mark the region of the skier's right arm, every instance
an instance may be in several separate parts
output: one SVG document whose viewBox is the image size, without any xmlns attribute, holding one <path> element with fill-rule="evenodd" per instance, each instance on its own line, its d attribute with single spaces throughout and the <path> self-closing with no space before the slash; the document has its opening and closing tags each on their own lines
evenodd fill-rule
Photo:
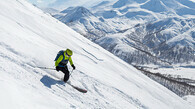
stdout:
<svg viewBox="0 0 195 109">
<path fill-rule="evenodd" d="M 63 56 L 62 55 L 56 60 L 55 65 L 55 66 L 59 66 L 57 65 L 63 60 Z"/>
</svg>

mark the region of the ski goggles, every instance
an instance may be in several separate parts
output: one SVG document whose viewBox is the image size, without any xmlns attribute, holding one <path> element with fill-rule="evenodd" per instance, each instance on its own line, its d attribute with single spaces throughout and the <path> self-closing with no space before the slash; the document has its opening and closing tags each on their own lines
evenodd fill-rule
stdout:
<svg viewBox="0 0 195 109">
<path fill-rule="evenodd" d="M 69 57 L 71 56 L 67 54 L 69 53 L 65 53 L 66 56 Z"/>
</svg>

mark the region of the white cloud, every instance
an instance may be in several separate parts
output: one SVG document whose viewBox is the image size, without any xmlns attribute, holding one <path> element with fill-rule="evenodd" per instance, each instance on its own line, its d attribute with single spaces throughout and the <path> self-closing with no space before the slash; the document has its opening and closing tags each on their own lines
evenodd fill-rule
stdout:
<svg viewBox="0 0 195 109">
<path fill-rule="evenodd" d="M 191 0 L 189 1 L 195 2 L 195 0 Z"/>
<path fill-rule="evenodd" d="M 43 3 L 43 0 L 37 0 L 37 3 Z"/>
</svg>

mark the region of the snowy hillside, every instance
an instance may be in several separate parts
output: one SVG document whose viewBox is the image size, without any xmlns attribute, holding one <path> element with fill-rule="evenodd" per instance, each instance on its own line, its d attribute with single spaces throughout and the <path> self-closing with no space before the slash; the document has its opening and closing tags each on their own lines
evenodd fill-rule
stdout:
<svg viewBox="0 0 195 109">
<path fill-rule="evenodd" d="M 191 18 L 181 18 L 173 17 L 169 18 L 150 23 L 146 24 L 139 25 L 134 28 L 127 29 L 127 30 L 121 33 L 115 34 L 113 38 L 113 35 L 107 35 L 107 37 L 103 37 L 95 41 L 99 44 L 105 48 L 129 63 L 138 64 L 153 63 L 157 63 L 157 59 L 158 60 L 160 64 L 163 61 L 171 63 L 188 63 L 193 62 L 195 61 L 194 52 L 195 47 L 194 32 L 195 19 Z M 127 48 L 130 49 L 134 49 L 132 50 L 127 50 Z"/>
<path fill-rule="evenodd" d="M 105 22 L 103 18 L 99 18 L 95 15 L 92 13 L 87 9 L 83 7 L 77 6 L 79 7 L 71 7 L 66 9 L 62 11 L 58 14 L 52 15 L 56 18 L 67 25 L 71 27 L 76 31 L 88 38 L 92 40 L 97 38 L 98 37 L 102 37 L 106 35 L 108 33 L 113 33 L 116 31 L 110 28 L 112 26 Z"/>
<path fill-rule="evenodd" d="M 23 0 L 4 0 L 0 2 L 0 73 L 0 105 L 1 109 L 53 109 L 72 108 L 74 109 L 79 108 L 84 109 L 88 108 L 92 109 L 96 108 L 121 109 L 185 109 L 193 109 L 192 105 L 176 95 L 166 88 L 151 80 L 133 67 L 129 65 L 97 45 L 91 42 L 62 23 Z M 73 49 L 74 53 L 72 58 L 76 68 L 70 79 L 71 83 L 77 86 L 85 88 L 89 91 L 85 94 L 80 93 L 68 85 L 59 80 L 63 75 L 62 73 L 50 70 L 45 70 L 34 68 L 37 66 L 54 67 L 54 59 L 58 51 L 67 48 Z"/>
</svg>

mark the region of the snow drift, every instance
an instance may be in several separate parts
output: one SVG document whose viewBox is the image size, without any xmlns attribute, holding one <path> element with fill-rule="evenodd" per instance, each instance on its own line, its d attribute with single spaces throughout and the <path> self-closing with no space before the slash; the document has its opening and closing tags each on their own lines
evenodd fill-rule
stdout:
<svg viewBox="0 0 195 109">
<path fill-rule="evenodd" d="M 153 81 L 131 66 L 127 64 L 102 48 L 88 40 L 54 18 L 38 9 L 24 0 L 5 0 L 0 2 L 0 73 L 0 105 L 2 109 L 10 109 L 14 108 L 21 109 L 51 109 L 74 108 L 104 108 L 133 109 L 137 108 L 146 109 L 178 109 L 191 108 L 190 104 L 185 101 L 164 87 Z M 74 53 L 72 58 L 77 70 L 73 71 L 72 76 L 70 79 L 71 83 L 78 86 L 86 88 L 89 92 L 86 94 L 82 94 L 57 79 L 63 76 L 61 72 L 46 70 L 42 70 L 34 67 L 39 66 L 54 67 L 54 59 L 58 51 L 67 48 L 73 49 Z"/>
</svg>

